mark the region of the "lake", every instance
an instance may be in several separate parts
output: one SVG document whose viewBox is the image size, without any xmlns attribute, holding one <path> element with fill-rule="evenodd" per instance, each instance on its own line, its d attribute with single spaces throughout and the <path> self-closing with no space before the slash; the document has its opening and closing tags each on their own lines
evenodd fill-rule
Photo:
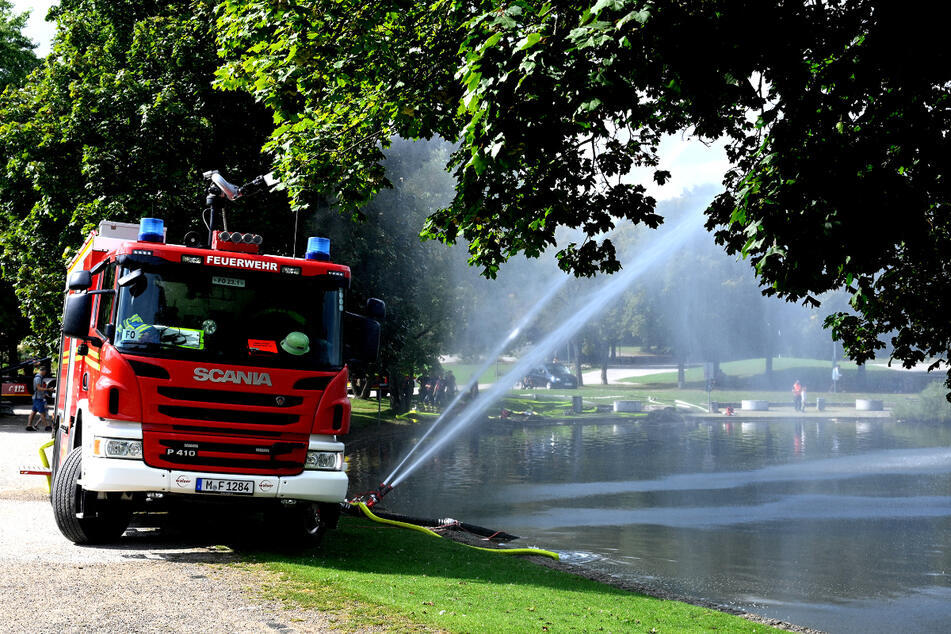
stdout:
<svg viewBox="0 0 951 634">
<path fill-rule="evenodd" d="M 384 499 L 386 510 L 424 517 L 453 518 L 522 536 L 515 544 L 561 551 L 564 559 L 684 595 L 736 606 L 771 617 L 832 632 L 947 631 L 951 620 L 951 428 L 879 420 L 805 419 L 797 420 L 697 419 L 546 426 L 488 423 L 464 433 L 414 472 Z M 410 434 L 364 443 L 351 454 L 351 494 L 375 487 L 425 431 L 422 426 Z"/>
</svg>

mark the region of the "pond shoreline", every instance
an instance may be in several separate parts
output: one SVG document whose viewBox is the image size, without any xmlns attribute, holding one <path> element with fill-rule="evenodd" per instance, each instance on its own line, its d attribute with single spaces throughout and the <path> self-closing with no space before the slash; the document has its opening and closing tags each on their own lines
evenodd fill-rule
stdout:
<svg viewBox="0 0 951 634">
<path fill-rule="evenodd" d="M 810 634 L 822 634 L 822 631 L 753 613 L 737 607 L 673 593 L 663 588 L 621 578 L 588 566 L 552 560 L 545 557 L 524 557 L 529 561 L 542 566 L 562 571 L 623 590 L 664 600 L 677 601 L 737 616 L 756 623 L 788 631 Z M 407 425 L 384 422 L 377 425 L 368 425 L 353 429 L 346 439 L 348 446 L 355 448 L 409 432 L 414 428 Z M 580 418 L 533 421 L 502 421 L 506 427 L 529 425 L 612 424 L 644 421 L 647 417 L 643 416 L 619 417 L 617 421 L 597 422 L 593 420 L 586 421 Z M 445 533 L 446 537 L 462 543 L 484 547 L 493 545 L 479 537 L 461 530 L 452 530 Z M 478 518 L 465 518 L 467 522 L 478 523 Z M 505 527 L 493 526 L 491 530 L 505 530 Z M 684 416 L 689 419 L 709 418 L 697 416 Z M 495 418 L 490 423 L 499 423 Z"/>
</svg>

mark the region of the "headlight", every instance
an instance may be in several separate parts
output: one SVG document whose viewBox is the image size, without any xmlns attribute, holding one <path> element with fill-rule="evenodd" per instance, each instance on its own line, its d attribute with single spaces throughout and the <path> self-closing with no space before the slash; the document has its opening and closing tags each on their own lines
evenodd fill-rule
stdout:
<svg viewBox="0 0 951 634">
<path fill-rule="evenodd" d="M 93 452 L 96 456 L 111 458 L 142 459 L 143 452 L 141 440 L 136 440 L 105 438 L 98 437 L 94 439 Z"/>
<path fill-rule="evenodd" d="M 305 463 L 304 468 L 310 470 L 332 470 L 337 471 L 341 470 L 343 463 L 343 454 L 340 452 L 316 451 L 308 451 Z"/>
</svg>

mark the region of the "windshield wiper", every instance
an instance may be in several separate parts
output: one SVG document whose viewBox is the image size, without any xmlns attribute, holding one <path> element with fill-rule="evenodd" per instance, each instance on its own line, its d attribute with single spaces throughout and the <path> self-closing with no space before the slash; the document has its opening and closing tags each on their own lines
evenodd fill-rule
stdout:
<svg viewBox="0 0 951 634">
<path fill-rule="evenodd" d="M 128 341 L 123 341 L 116 344 L 116 347 L 121 349 L 126 348 L 148 349 L 154 347 L 163 345 L 158 343 L 153 342 L 149 342 L 130 340 L 126 340 Z"/>
</svg>

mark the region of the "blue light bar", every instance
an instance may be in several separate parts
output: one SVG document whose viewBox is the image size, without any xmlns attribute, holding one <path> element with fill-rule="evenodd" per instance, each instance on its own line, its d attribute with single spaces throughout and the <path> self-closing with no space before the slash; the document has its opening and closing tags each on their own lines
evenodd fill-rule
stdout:
<svg viewBox="0 0 951 634">
<path fill-rule="evenodd" d="M 330 239 L 322 237 L 310 237 L 308 240 L 305 258 L 311 260 L 330 261 Z"/>
<path fill-rule="evenodd" d="M 138 241 L 161 243 L 165 243 L 164 232 L 164 220 L 156 218 L 141 218 L 138 236 Z"/>
</svg>

